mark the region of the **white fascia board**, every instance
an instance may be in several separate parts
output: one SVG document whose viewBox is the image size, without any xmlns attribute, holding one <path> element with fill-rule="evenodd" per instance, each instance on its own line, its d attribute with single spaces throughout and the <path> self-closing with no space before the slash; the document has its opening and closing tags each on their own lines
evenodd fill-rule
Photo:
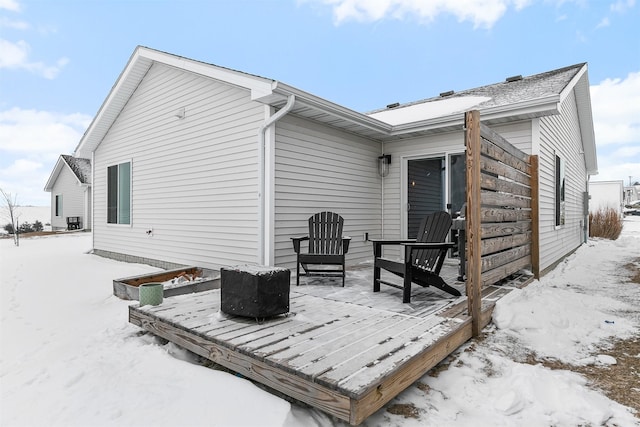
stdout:
<svg viewBox="0 0 640 427">
<path fill-rule="evenodd" d="M 576 83 L 574 87 L 578 113 L 579 123 L 584 153 L 586 170 L 589 175 L 595 175 L 598 173 L 596 145 L 591 102 L 587 69 L 585 65 L 581 71 L 580 79 Z"/>
<path fill-rule="evenodd" d="M 65 163 L 61 155 L 59 157 L 52 171 L 50 176 L 45 185 L 44 190 L 44 191 L 51 192 L 54 184 L 57 179 L 57 178 Z"/>
<path fill-rule="evenodd" d="M 287 85 L 280 82 L 275 82 L 274 94 L 280 94 L 285 99 L 290 95 L 295 95 L 296 99 L 296 103 L 318 110 L 350 122 L 381 133 L 386 135 L 391 131 L 392 126 L 379 120 L 329 101 L 306 92 Z"/>
<path fill-rule="evenodd" d="M 96 115 L 85 132 L 74 152 L 78 154 L 92 153 L 97 147 L 100 142 L 119 114 L 121 110 L 150 67 L 152 63 L 151 61 L 145 61 L 141 52 L 148 51 L 148 49 L 138 46 L 132 55 L 101 106 Z M 125 93 L 124 87 L 130 88 Z"/>
<path fill-rule="evenodd" d="M 54 184 L 63 168 L 68 168 L 70 172 L 77 182 L 75 184 L 81 185 L 82 183 L 75 173 L 73 171 L 69 164 L 64 160 L 62 156 L 59 156 L 58 160 L 44 188 L 44 191 L 51 192 Z"/>
<path fill-rule="evenodd" d="M 261 93 L 266 93 L 271 91 L 273 80 L 206 63 L 166 53 L 143 47 L 138 47 L 139 54 L 155 62 L 162 63 L 173 67 L 218 80 L 226 83 L 244 88 Z"/>
<path fill-rule="evenodd" d="M 563 102 L 566 98 L 566 97 L 570 95 L 574 89 L 579 83 L 583 77 L 587 72 L 587 66 L 585 63 L 580 69 L 562 91 L 560 94 L 560 102 Z"/>
<path fill-rule="evenodd" d="M 590 89 L 588 77 L 588 68 L 585 63 L 563 90 L 560 95 L 560 104 L 573 93 L 575 93 L 575 98 L 578 110 L 578 117 L 583 147 L 586 171 L 590 175 L 594 175 L 598 174 L 596 145 L 593 123 L 592 106 L 590 96 Z"/>
<path fill-rule="evenodd" d="M 273 92 L 263 98 L 258 99 L 262 102 L 276 103 L 285 101 L 287 96 L 292 94 L 296 95 L 296 103 L 325 112 L 339 118 L 380 133 L 382 137 L 386 137 L 460 126 L 464 125 L 464 111 L 435 118 L 393 126 L 387 123 L 364 114 L 349 109 L 279 82 L 275 82 Z M 480 108 L 482 121 L 509 117 L 528 118 L 555 114 L 559 114 L 559 95 L 553 95 L 519 103 L 487 108 Z"/>
<path fill-rule="evenodd" d="M 160 63 L 221 81 L 250 90 L 253 98 L 254 94 L 269 94 L 273 86 L 272 80 L 193 60 L 140 46 L 138 46 L 133 53 L 128 62 L 74 151 L 85 155 L 95 150 L 109 129 L 132 94 L 136 89 L 154 62 Z"/>
</svg>

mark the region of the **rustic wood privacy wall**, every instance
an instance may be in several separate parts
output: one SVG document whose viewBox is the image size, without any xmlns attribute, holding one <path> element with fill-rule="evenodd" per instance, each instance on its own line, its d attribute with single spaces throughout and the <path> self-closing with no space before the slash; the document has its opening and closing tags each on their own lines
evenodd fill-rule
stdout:
<svg viewBox="0 0 640 427">
<path fill-rule="evenodd" d="M 470 111 L 465 114 L 465 125 L 467 201 L 466 219 L 467 257 L 468 262 L 466 287 L 468 300 L 469 312 L 473 319 L 473 335 L 481 333 L 479 323 L 481 304 L 480 294 L 482 287 L 493 284 L 524 268 L 531 268 L 535 276 L 539 276 L 538 232 L 538 158 L 523 152 L 512 145 L 504 138 L 480 122 L 479 111 Z"/>
</svg>

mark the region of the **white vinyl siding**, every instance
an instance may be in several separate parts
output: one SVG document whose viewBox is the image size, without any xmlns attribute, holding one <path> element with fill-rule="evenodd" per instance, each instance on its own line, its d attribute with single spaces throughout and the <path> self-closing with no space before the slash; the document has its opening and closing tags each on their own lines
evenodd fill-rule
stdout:
<svg viewBox="0 0 640 427">
<path fill-rule="evenodd" d="M 51 224 L 52 230 L 62 230 L 67 228 L 66 218 L 72 216 L 77 216 L 82 217 L 81 226 L 85 226 L 84 188 L 78 184 L 78 180 L 73 173 L 68 167 L 64 166 L 61 170 L 51 190 L 51 203 L 52 209 Z M 58 207 L 59 211 L 56 217 L 56 197 L 60 203 Z"/>
<path fill-rule="evenodd" d="M 577 248 L 583 241 L 584 232 L 583 195 L 587 187 L 587 181 L 576 102 L 573 93 L 562 102 L 561 114 L 540 118 L 539 186 L 540 190 L 540 269 L 544 270 Z M 556 208 L 555 193 L 555 171 L 556 155 L 565 161 L 565 224 L 557 227 L 555 217 Z"/>
<path fill-rule="evenodd" d="M 240 263 L 256 262 L 258 235 L 258 164 L 257 135 L 264 118 L 264 106 L 251 100 L 248 91 L 197 75 L 178 70 L 168 66 L 156 64 L 149 71 L 95 152 L 93 195 L 95 210 L 94 225 L 94 248 L 101 250 L 182 264 L 196 265 L 214 269 Z M 131 227 L 116 227 L 106 223 L 106 167 L 130 160 L 132 165 Z M 184 108 L 184 118 L 176 117 Z"/>
<path fill-rule="evenodd" d="M 372 259 L 371 243 L 363 241 L 363 234 L 368 232 L 371 238 L 380 237 L 381 217 L 381 180 L 377 172 L 377 158 L 380 154 L 380 143 L 372 141 L 292 116 L 286 116 L 276 124 L 275 193 L 275 264 L 295 268 L 295 255 L 290 238 L 308 234 L 308 218 L 318 211 L 332 211 L 342 215 L 345 220 L 343 234 L 352 237 L 347 259 L 348 265 Z"/>
</svg>

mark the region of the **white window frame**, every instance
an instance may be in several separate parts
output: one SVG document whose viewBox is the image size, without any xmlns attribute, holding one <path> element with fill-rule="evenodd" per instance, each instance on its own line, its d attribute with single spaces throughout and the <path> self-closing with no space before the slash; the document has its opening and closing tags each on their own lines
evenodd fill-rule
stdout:
<svg viewBox="0 0 640 427">
<path fill-rule="evenodd" d="M 105 198 L 107 225 L 110 226 L 116 226 L 131 227 L 133 222 L 132 219 L 132 198 L 133 164 L 132 159 L 122 161 L 111 164 L 108 165 L 106 169 L 106 193 Z M 109 172 L 110 168 L 117 167 L 118 172 L 116 176 L 118 180 L 117 187 L 117 193 L 116 198 L 118 202 L 120 199 L 120 184 L 119 180 L 120 176 L 119 171 L 119 166 L 129 164 L 129 179 L 128 222 L 122 222 L 121 213 L 119 206 L 116 206 L 116 215 L 115 222 L 110 222 L 110 215 L 109 211 L 110 207 L 109 202 L 109 189 L 110 191 Z"/>
<path fill-rule="evenodd" d="M 554 208 L 555 228 L 562 228 L 566 223 L 566 160 L 556 152 L 554 154 Z"/>
<path fill-rule="evenodd" d="M 55 205 L 54 208 L 55 217 L 62 217 L 63 215 L 63 196 L 60 192 L 60 194 L 55 194 L 54 201 Z"/>
</svg>

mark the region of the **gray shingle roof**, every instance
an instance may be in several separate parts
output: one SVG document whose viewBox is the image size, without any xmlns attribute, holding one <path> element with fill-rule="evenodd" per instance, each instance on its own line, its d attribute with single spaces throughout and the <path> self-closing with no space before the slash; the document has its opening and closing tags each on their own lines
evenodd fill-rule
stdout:
<svg viewBox="0 0 640 427">
<path fill-rule="evenodd" d="M 541 98 L 547 96 L 560 94 L 567 86 L 585 64 L 581 63 L 570 66 L 525 77 L 521 79 L 509 82 L 505 81 L 476 88 L 461 91 L 445 96 L 439 96 L 403 104 L 393 108 L 401 108 L 414 105 L 459 97 L 478 96 L 491 98 L 477 105 L 478 109 L 508 105 L 519 102 Z M 383 108 L 365 114 L 372 114 L 388 110 Z"/>
<path fill-rule="evenodd" d="M 61 155 L 61 156 L 81 182 L 85 184 L 91 184 L 91 164 L 89 159 L 82 158 L 78 158 L 68 155 Z"/>
</svg>

